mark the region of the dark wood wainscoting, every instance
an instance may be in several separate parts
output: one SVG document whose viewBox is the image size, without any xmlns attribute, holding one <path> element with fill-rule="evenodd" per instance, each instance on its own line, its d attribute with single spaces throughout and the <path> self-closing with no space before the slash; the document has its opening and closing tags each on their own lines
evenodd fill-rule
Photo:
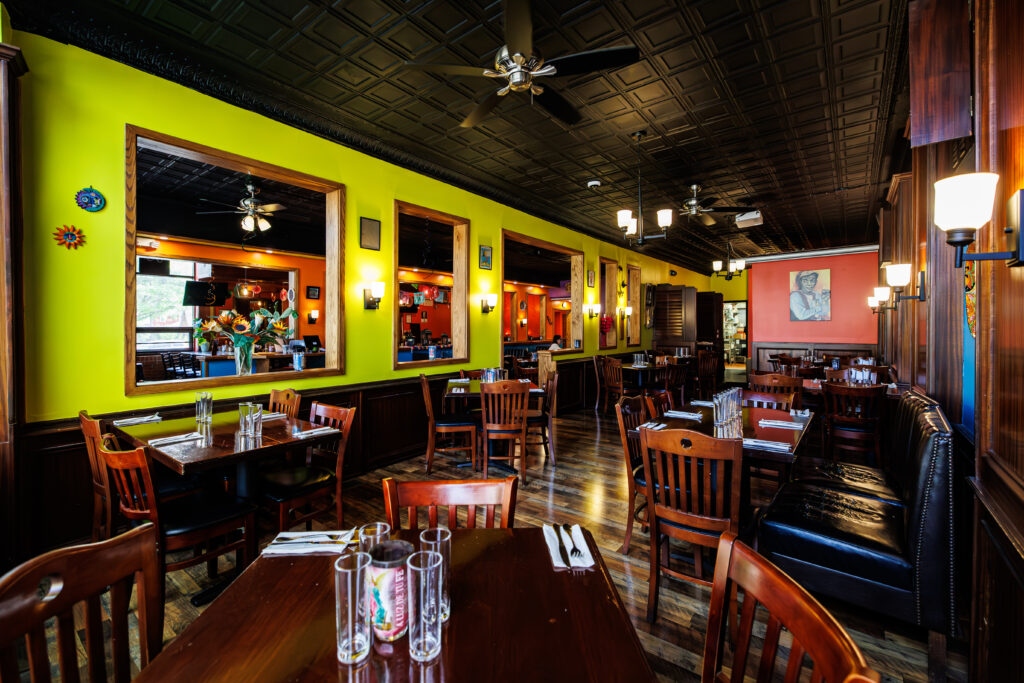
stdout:
<svg viewBox="0 0 1024 683">
<path fill-rule="evenodd" d="M 768 355 L 776 355 L 780 353 L 799 356 L 813 348 L 817 352 L 825 352 L 831 354 L 874 356 L 877 352 L 877 344 L 802 343 L 770 342 L 755 342 L 751 344 L 750 370 L 772 370 L 771 366 L 768 360 Z"/>
</svg>

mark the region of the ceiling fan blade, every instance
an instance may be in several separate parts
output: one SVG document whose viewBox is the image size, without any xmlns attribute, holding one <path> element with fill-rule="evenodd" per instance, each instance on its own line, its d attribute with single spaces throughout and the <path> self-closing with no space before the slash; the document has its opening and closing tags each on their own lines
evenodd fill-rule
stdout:
<svg viewBox="0 0 1024 683">
<path fill-rule="evenodd" d="M 510 55 L 520 54 L 527 59 L 533 54 L 532 40 L 532 21 L 529 0 L 505 0 L 504 5 L 505 41 Z"/>
<path fill-rule="evenodd" d="M 572 125 L 579 122 L 582 117 L 578 110 L 562 96 L 550 88 L 546 86 L 542 93 L 534 96 L 535 101 L 548 111 L 551 115 L 569 125 Z"/>
<path fill-rule="evenodd" d="M 484 77 L 488 77 L 484 68 L 478 67 L 458 65 L 405 62 L 406 68 L 457 76 Z"/>
<path fill-rule="evenodd" d="M 238 208 L 237 204 L 231 204 L 223 202 L 208 199 L 204 198 L 199 198 L 199 201 L 207 203 L 210 203 L 233 208 Z"/>
<path fill-rule="evenodd" d="M 753 207 L 735 206 L 722 206 L 720 207 L 715 207 L 709 210 L 716 212 L 731 213 L 740 213 L 752 211 L 757 209 Z"/>
<path fill-rule="evenodd" d="M 702 208 L 707 208 L 721 200 L 717 197 L 708 197 L 700 199 L 700 204 Z"/>
<path fill-rule="evenodd" d="M 267 212 L 282 211 L 287 209 L 284 205 L 277 203 L 273 203 L 269 204 L 264 204 L 258 207 L 258 212 Z"/>
<path fill-rule="evenodd" d="M 195 215 L 201 215 L 224 214 L 244 214 L 244 211 L 232 210 L 234 211 L 197 211 Z"/>
<path fill-rule="evenodd" d="M 555 66 L 557 76 L 573 75 L 608 69 L 623 67 L 637 62 L 640 58 L 639 47 L 631 45 L 596 50 L 572 54 L 547 60 L 544 64 Z"/>
<path fill-rule="evenodd" d="M 700 213 L 698 218 L 704 225 L 710 227 L 716 225 L 715 219 L 707 213 Z"/>
<path fill-rule="evenodd" d="M 483 118 L 495 108 L 500 101 L 501 97 L 498 92 L 494 92 L 478 104 L 470 114 L 460 123 L 460 127 L 469 128 L 473 127 L 479 123 Z"/>
</svg>

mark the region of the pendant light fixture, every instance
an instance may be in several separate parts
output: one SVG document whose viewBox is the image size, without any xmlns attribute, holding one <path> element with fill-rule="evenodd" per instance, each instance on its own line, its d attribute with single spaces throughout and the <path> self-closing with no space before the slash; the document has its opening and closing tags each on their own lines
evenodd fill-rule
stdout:
<svg viewBox="0 0 1024 683">
<path fill-rule="evenodd" d="M 631 137 L 636 142 L 637 166 L 637 186 L 638 197 L 637 214 L 634 218 L 632 210 L 626 209 L 617 211 L 617 221 L 618 227 L 624 230 L 624 235 L 627 242 L 632 242 L 639 246 L 648 240 L 667 237 L 667 230 L 673 221 L 673 210 L 669 208 L 657 210 L 657 224 L 663 231 L 659 234 L 644 235 L 642 181 L 640 170 L 640 142 L 646 135 L 645 129 L 632 133 Z"/>
<path fill-rule="evenodd" d="M 734 276 L 738 276 L 747 268 L 745 259 L 737 258 L 732 249 L 730 240 L 727 244 L 727 271 L 722 267 L 726 264 L 721 260 L 717 260 L 713 261 L 712 266 L 713 274 L 724 278 L 730 281 Z"/>
</svg>

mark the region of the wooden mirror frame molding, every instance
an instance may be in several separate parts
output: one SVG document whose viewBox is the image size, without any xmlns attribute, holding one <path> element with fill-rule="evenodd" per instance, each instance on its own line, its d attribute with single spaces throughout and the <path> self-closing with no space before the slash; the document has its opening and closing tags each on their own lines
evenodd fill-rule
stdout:
<svg viewBox="0 0 1024 683">
<path fill-rule="evenodd" d="M 394 254 L 393 307 L 393 340 L 392 349 L 394 370 L 463 363 L 469 362 L 469 341 L 468 304 L 470 223 L 468 219 L 395 199 L 394 206 L 394 229 L 393 250 Z M 401 336 L 401 319 L 399 289 L 399 213 L 451 225 L 453 229 L 453 280 L 451 302 L 451 326 L 452 358 L 398 362 L 398 349 Z"/>
<path fill-rule="evenodd" d="M 506 239 L 556 252 L 570 255 L 570 293 L 571 313 L 570 324 L 572 335 L 572 344 L 561 350 L 550 352 L 555 355 L 573 353 L 581 353 L 585 351 L 585 337 L 583 333 L 583 307 L 584 289 L 586 285 L 584 267 L 584 252 L 506 229 L 502 229 L 502 241 L 500 287 L 502 292 L 501 303 L 504 307 L 504 289 L 505 277 L 504 268 Z M 499 324 L 500 357 L 504 356 L 503 332 Z M 576 339 L 580 342 L 579 348 L 575 348 Z M 502 310 L 500 320 L 505 318 Z M 515 320 L 513 316 L 513 329 Z"/>
<path fill-rule="evenodd" d="M 642 333 L 641 322 L 643 318 L 642 290 L 641 279 L 641 267 L 636 265 L 627 265 L 627 294 L 626 305 L 632 308 L 632 315 L 624 318 L 626 347 L 637 347 L 642 345 Z"/>
<path fill-rule="evenodd" d="M 610 315 L 614 317 L 613 325 L 617 336 L 615 344 L 605 344 L 601 343 L 600 329 L 598 334 L 599 350 L 617 349 L 619 341 L 625 341 L 625 336 L 618 311 L 619 289 L 618 277 L 621 270 L 618 261 L 605 257 L 599 257 L 599 271 L 600 291 L 603 295 L 598 298 L 602 304 L 601 317 Z M 610 278 L 606 277 L 606 266 L 615 266 L 615 275 Z M 607 299 L 612 299 L 609 306 Z"/>
<path fill-rule="evenodd" d="M 125 299 L 125 395 L 136 395 L 245 384 L 288 381 L 294 379 L 345 374 L 344 263 L 345 186 L 339 183 L 252 159 L 128 124 L 125 139 L 126 169 L 125 218 L 126 222 Z M 136 370 L 136 282 L 137 196 L 136 155 L 140 139 L 145 140 L 145 147 L 194 160 L 324 193 L 326 202 L 325 310 L 325 368 L 235 376 L 170 380 L 137 385 Z"/>
</svg>

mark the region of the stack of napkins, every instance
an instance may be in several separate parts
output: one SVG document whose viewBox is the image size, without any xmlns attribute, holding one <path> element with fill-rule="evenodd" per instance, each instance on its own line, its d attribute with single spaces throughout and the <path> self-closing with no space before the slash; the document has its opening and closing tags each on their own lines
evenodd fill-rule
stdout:
<svg viewBox="0 0 1024 683">
<path fill-rule="evenodd" d="M 262 551 L 262 555 L 303 555 L 321 553 L 339 554 L 345 552 L 355 533 L 355 528 L 345 531 L 309 532 L 282 532 Z"/>
<path fill-rule="evenodd" d="M 783 452 L 787 453 L 791 451 L 791 445 L 787 443 L 748 438 L 744 438 L 743 443 L 744 447 L 760 450 Z"/>
<path fill-rule="evenodd" d="M 544 537 L 549 550 L 551 561 L 555 569 L 587 569 L 594 566 L 594 560 L 583 536 L 582 530 L 578 524 L 571 527 L 571 536 L 560 526 L 545 524 L 543 528 Z M 560 548 L 560 541 L 565 552 L 569 559 L 568 567 L 563 559 Z M 582 554 L 576 557 L 572 556 L 573 544 Z"/>
<path fill-rule="evenodd" d="M 449 393 L 456 394 L 467 393 L 467 388 L 465 387 L 452 387 L 449 391 Z"/>
<path fill-rule="evenodd" d="M 167 445 L 196 440 L 202 438 L 202 435 L 198 432 L 191 433 L 160 438 L 148 440 L 148 444 L 151 446 L 156 446 Z"/>
<path fill-rule="evenodd" d="M 638 426 L 638 428 L 646 428 L 655 431 L 663 429 L 667 426 L 663 423 L 653 422 L 648 422 Z"/>
<path fill-rule="evenodd" d="M 149 423 L 154 423 L 162 421 L 162 419 L 157 412 L 151 415 L 126 418 L 115 420 L 111 423 L 117 427 Z"/>
<path fill-rule="evenodd" d="M 340 432 L 340 430 L 330 426 L 326 427 L 320 427 L 292 434 L 297 438 L 307 438 L 321 435 L 333 432 Z"/>
<path fill-rule="evenodd" d="M 702 413 L 696 412 L 691 412 L 676 410 L 669 410 L 664 413 L 664 416 L 674 418 L 695 420 L 699 421 L 702 420 Z"/>
<path fill-rule="evenodd" d="M 761 419 L 758 426 L 765 427 L 782 428 L 798 430 L 803 428 L 803 424 L 795 421 L 791 421 L 768 419 Z"/>
<path fill-rule="evenodd" d="M 692 405 L 704 407 L 714 408 L 714 403 L 710 401 L 698 400 L 693 400 L 689 402 Z"/>
</svg>

